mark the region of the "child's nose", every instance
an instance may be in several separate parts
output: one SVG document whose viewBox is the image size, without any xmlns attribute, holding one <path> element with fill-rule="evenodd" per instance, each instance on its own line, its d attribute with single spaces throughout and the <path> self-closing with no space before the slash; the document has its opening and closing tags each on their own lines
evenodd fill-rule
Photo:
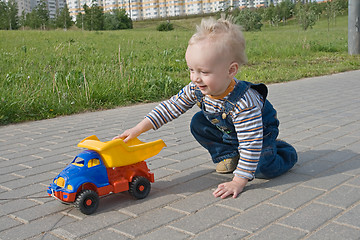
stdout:
<svg viewBox="0 0 360 240">
<path fill-rule="evenodd" d="M 193 81 L 196 82 L 200 82 L 201 80 L 200 74 L 196 73 L 194 73 L 193 76 Z"/>
</svg>

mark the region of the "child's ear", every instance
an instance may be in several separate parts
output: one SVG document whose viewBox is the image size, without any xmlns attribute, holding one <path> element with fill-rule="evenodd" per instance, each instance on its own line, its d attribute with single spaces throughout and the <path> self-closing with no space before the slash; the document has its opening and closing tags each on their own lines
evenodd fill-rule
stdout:
<svg viewBox="0 0 360 240">
<path fill-rule="evenodd" d="M 229 75 L 231 78 L 235 77 L 235 76 L 238 72 L 239 68 L 239 64 L 236 62 L 234 62 L 230 64 L 229 71 Z"/>
</svg>

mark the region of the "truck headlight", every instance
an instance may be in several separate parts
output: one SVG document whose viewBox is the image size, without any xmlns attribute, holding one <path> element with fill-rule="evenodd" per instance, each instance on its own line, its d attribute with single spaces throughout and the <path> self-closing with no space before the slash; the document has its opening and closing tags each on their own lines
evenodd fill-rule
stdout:
<svg viewBox="0 0 360 240">
<path fill-rule="evenodd" d="M 69 190 L 73 190 L 73 186 L 69 184 L 68 186 L 67 184 L 67 189 Z"/>
</svg>

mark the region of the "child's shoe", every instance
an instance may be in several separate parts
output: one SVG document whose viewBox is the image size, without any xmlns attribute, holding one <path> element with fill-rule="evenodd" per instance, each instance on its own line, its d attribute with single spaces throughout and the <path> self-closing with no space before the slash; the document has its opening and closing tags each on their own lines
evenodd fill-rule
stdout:
<svg viewBox="0 0 360 240">
<path fill-rule="evenodd" d="M 236 156 L 232 158 L 225 159 L 218 163 L 216 168 L 216 172 L 221 173 L 232 173 L 236 168 L 238 164 L 239 156 Z"/>
</svg>

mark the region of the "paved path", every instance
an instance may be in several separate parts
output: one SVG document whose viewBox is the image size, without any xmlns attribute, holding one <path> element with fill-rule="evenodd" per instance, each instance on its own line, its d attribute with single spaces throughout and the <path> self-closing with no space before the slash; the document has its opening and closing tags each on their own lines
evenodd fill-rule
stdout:
<svg viewBox="0 0 360 240">
<path fill-rule="evenodd" d="M 55 175 L 64 168 L 80 150 L 75 146 L 82 138 L 95 134 L 104 142 L 142 119 L 156 104 L 147 104 L 26 123 L 0 127 L 0 239 L 172 239 L 360 239 L 360 70 L 327 76 L 312 78 L 281 84 L 270 85 L 269 99 L 277 108 L 281 125 L 281 138 L 294 144 L 299 153 L 299 162 L 291 172 L 272 180 L 253 180 L 237 199 L 216 199 L 211 194 L 218 184 L 231 179 L 232 175 L 219 175 L 214 172 L 215 167 L 210 161 L 208 153 L 201 148 L 189 133 L 189 121 L 198 107 L 155 132 L 151 131 L 141 136 L 142 140 L 149 141 L 162 138 L 168 146 L 158 155 L 149 160 L 149 165 L 156 177 L 150 194 L 145 200 L 134 200 L 126 193 L 114 194 L 101 199 L 98 211 L 90 216 L 83 215 L 71 206 L 62 204 L 51 198 L 44 198 L 47 187 Z"/>
</svg>

